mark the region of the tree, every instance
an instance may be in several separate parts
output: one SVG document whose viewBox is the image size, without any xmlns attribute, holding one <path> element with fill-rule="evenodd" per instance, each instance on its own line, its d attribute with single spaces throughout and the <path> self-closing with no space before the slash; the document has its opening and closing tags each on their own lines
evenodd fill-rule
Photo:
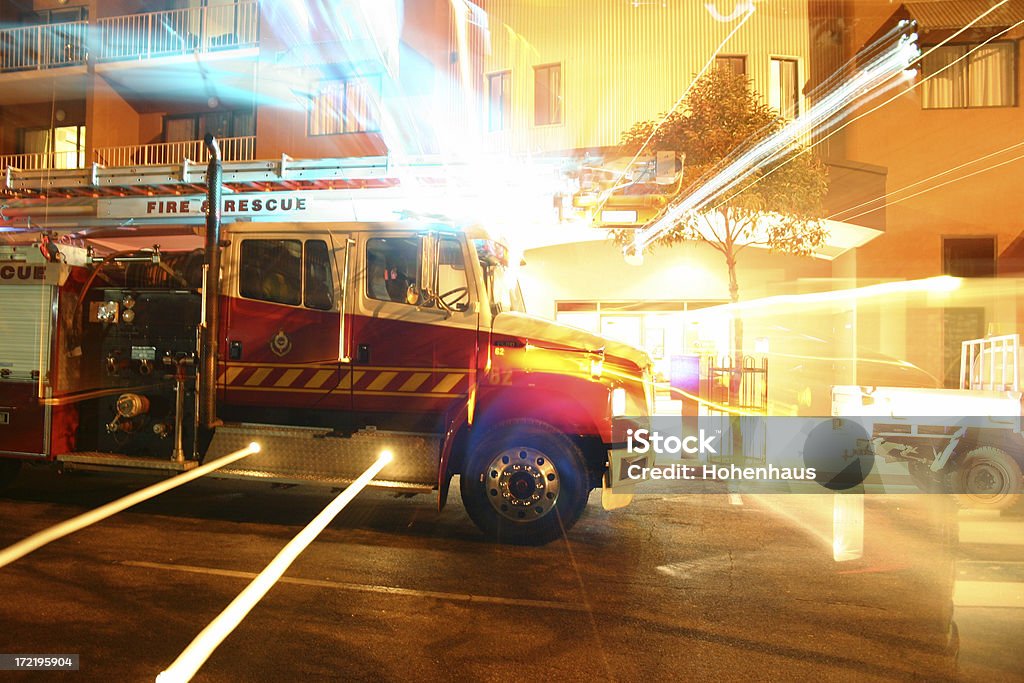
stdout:
<svg viewBox="0 0 1024 683">
<path fill-rule="evenodd" d="M 822 202 L 826 189 L 826 173 L 821 162 L 796 140 L 786 145 L 779 156 L 712 198 L 700 211 L 687 213 L 651 244 L 669 246 L 693 240 L 705 242 L 724 256 L 728 273 L 730 300 L 739 302 L 739 285 L 736 268 L 738 255 L 747 247 L 758 245 L 779 252 L 808 256 L 824 242 L 826 233 L 821 220 Z M 786 122 L 752 91 L 749 79 L 725 69 L 712 69 L 696 81 L 679 108 L 667 116 L 638 123 L 622 134 L 619 151 L 624 156 L 665 150 L 685 153 L 685 165 L 678 192 L 669 199 L 670 205 L 696 190 L 753 147 L 781 130 Z M 742 358 L 742 320 L 733 319 L 733 363 L 738 366 Z M 624 229 L 612 232 L 617 242 L 626 246 L 632 242 L 636 230 Z"/>
</svg>

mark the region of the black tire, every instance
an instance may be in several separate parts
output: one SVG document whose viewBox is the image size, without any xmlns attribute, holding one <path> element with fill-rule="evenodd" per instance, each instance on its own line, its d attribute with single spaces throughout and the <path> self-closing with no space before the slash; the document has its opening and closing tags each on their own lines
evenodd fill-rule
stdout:
<svg viewBox="0 0 1024 683">
<path fill-rule="evenodd" d="M 1020 466 L 1011 456 L 1001 449 L 993 446 L 981 446 L 967 453 L 957 465 L 951 479 L 954 493 L 960 507 L 999 510 L 1014 506 L 1020 500 L 1024 482 Z"/>
<path fill-rule="evenodd" d="M 522 419 L 503 422 L 491 427 L 469 454 L 461 475 L 461 496 L 468 513 L 476 525 L 490 538 L 501 542 L 524 545 L 542 545 L 561 537 L 576 523 L 586 505 L 589 494 L 589 478 L 583 453 L 572 440 L 546 423 L 535 420 Z"/>
<path fill-rule="evenodd" d="M 6 459 L 0 458 L 0 490 L 4 489 L 12 483 L 17 476 L 20 470 L 22 464 L 22 460 Z"/>
</svg>

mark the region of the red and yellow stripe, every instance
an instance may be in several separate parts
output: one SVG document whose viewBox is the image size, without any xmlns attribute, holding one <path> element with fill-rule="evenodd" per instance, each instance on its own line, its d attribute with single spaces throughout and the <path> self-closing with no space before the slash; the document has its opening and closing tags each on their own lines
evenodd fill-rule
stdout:
<svg viewBox="0 0 1024 683">
<path fill-rule="evenodd" d="M 341 368 L 323 365 L 303 366 L 280 364 L 232 363 L 223 368 L 217 384 L 229 390 L 310 393 L 343 390 L 362 395 L 414 396 L 438 398 L 452 398 L 468 395 L 470 370 L 466 368 L 412 368 L 361 366 L 357 369 Z"/>
</svg>

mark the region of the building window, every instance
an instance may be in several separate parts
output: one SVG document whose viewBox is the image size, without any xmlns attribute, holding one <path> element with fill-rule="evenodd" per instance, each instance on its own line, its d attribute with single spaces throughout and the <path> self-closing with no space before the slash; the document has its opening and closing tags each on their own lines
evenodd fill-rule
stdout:
<svg viewBox="0 0 1024 683">
<path fill-rule="evenodd" d="M 541 125 L 558 124 L 562 122 L 562 80 L 560 63 L 534 67 L 535 84 L 534 93 L 535 125 Z"/>
<path fill-rule="evenodd" d="M 85 125 L 73 125 L 54 128 L 28 128 L 19 130 L 19 153 L 36 155 L 36 159 L 25 161 L 33 168 L 74 169 L 85 168 Z"/>
<path fill-rule="evenodd" d="M 736 75 L 746 75 L 746 56 L 742 55 L 717 55 L 715 58 L 715 68 L 724 69 L 731 72 Z"/>
<path fill-rule="evenodd" d="M 489 100 L 488 119 L 488 128 L 492 131 L 504 130 L 510 126 L 511 110 L 511 71 L 505 71 L 487 75 Z"/>
<path fill-rule="evenodd" d="M 180 115 L 169 115 L 164 117 L 164 142 L 176 142 L 202 140 L 206 133 L 210 133 L 219 139 L 251 136 L 255 135 L 255 113 L 251 110 L 208 112 Z"/>
<path fill-rule="evenodd" d="M 996 277 L 996 237 L 945 237 L 943 241 L 943 272 L 954 277 Z"/>
<path fill-rule="evenodd" d="M 799 114 L 799 90 L 798 61 L 794 59 L 772 57 L 770 63 L 769 96 L 769 105 L 780 113 L 784 118 L 791 119 L 796 118 Z"/>
<path fill-rule="evenodd" d="M 313 136 L 379 131 L 379 118 L 377 113 L 381 86 L 379 77 L 367 77 L 322 83 L 316 94 L 311 98 L 309 120 L 309 134 Z"/>
<path fill-rule="evenodd" d="M 983 46 L 973 45 L 949 45 L 927 50 L 922 62 L 923 80 L 922 85 L 922 106 L 927 109 L 1015 106 L 1016 83 L 1015 42 L 995 42 Z"/>
</svg>

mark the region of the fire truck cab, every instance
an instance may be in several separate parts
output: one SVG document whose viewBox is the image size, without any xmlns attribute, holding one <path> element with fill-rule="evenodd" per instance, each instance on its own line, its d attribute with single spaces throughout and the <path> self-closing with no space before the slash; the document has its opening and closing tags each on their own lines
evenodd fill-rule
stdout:
<svg viewBox="0 0 1024 683">
<path fill-rule="evenodd" d="M 422 218 L 387 221 L 273 221 L 273 219 L 227 221 L 214 247 L 220 257 L 212 262 L 197 230 L 195 248 L 164 252 L 156 247 L 101 253 L 103 230 L 73 240 L 7 244 L 0 253 L 0 271 L 14 275 L 0 280 L 0 303 L 11 313 L 0 337 L 0 478 L 9 481 L 21 461 L 51 463 L 63 469 L 183 471 L 257 441 L 262 451 L 219 469 L 216 476 L 294 483 L 348 484 L 387 449 L 394 459 L 372 484 L 402 493 L 438 492 L 442 508 L 453 476 L 459 474 L 462 498 L 473 521 L 490 537 L 514 543 L 545 543 L 563 534 L 580 516 L 592 489 L 603 486 L 606 508 L 628 503 L 629 495 L 610 493 L 624 458 L 611 443 L 613 417 L 649 415 L 653 406 L 650 359 L 643 351 L 526 313 L 507 246 L 480 227 Z M 201 199 L 173 200 L 180 212 Z"/>
</svg>

